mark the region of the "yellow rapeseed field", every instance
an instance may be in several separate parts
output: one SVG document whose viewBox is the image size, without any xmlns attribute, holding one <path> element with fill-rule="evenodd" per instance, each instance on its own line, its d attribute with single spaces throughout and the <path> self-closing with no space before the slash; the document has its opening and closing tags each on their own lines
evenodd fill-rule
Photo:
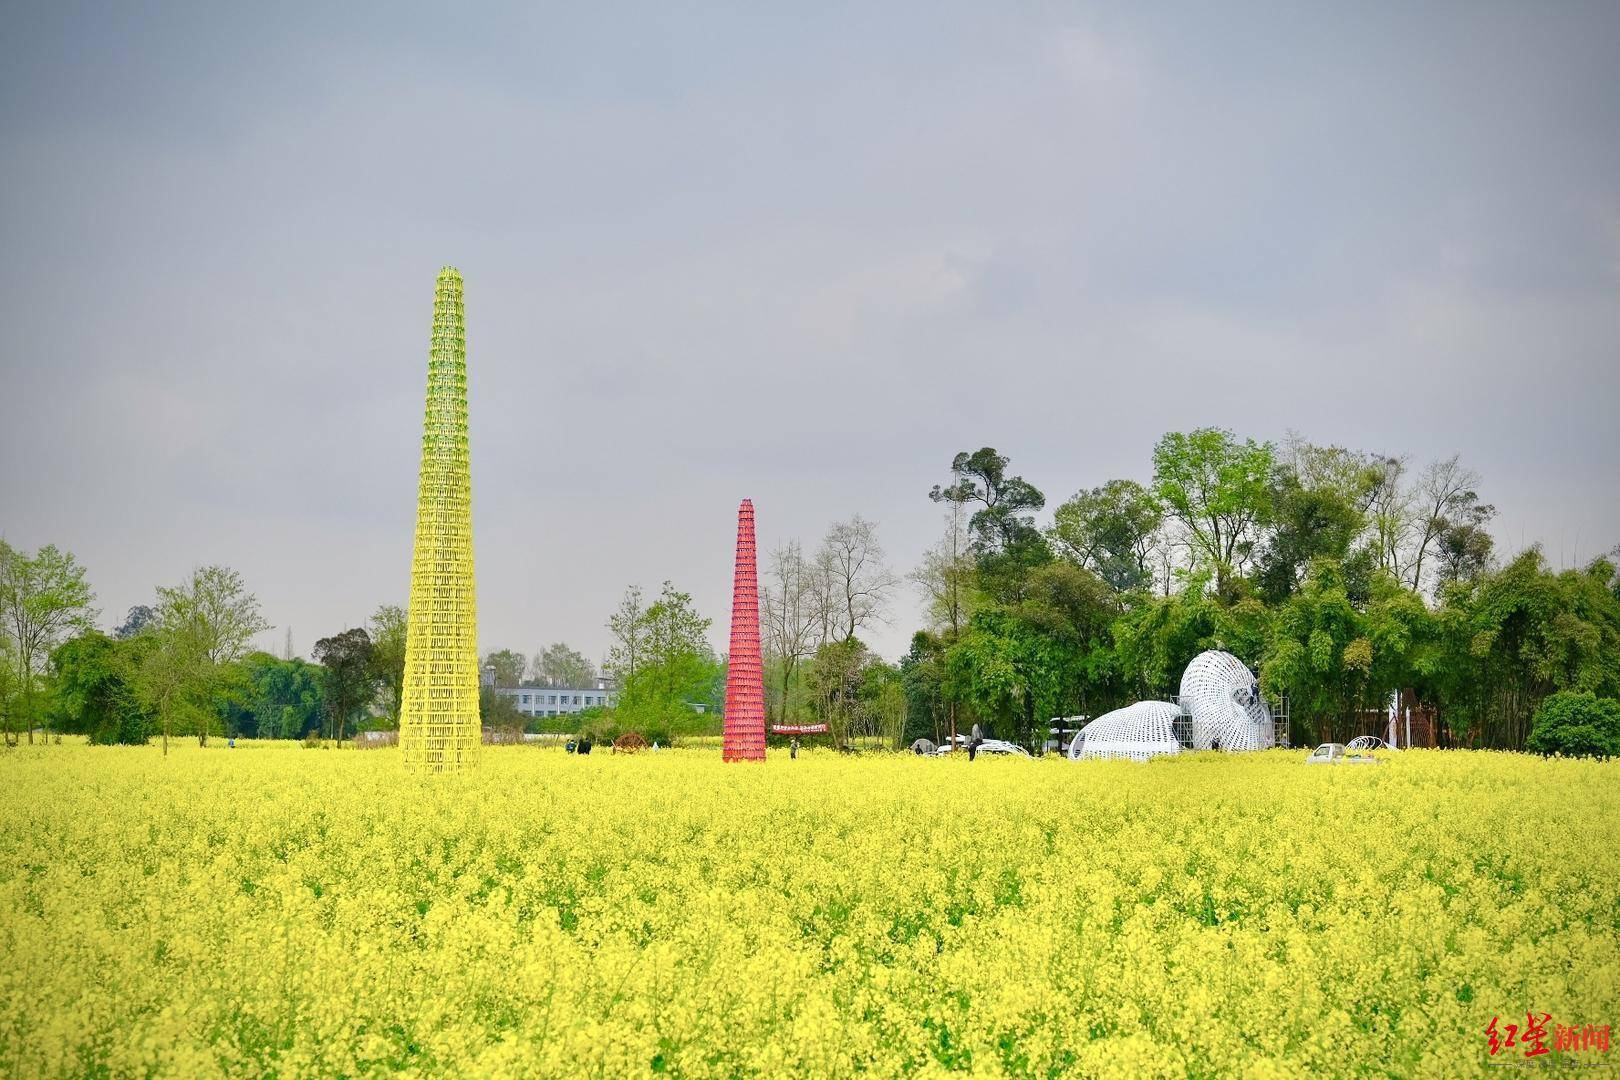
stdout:
<svg viewBox="0 0 1620 1080">
<path fill-rule="evenodd" d="M 1404 752 L 1375 767 L 1304 768 L 1302 751 L 1129 763 L 774 754 L 765 765 L 723 765 L 713 749 L 580 758 L 526 747 L 485 749 L 475 775 L 432 779 L 404 775 L 397 752 L 278 747 L 156 750 L 51 746 L 0 753 L 0 1074 L 15 1076 L 412 1075 L 602 1076 L 1084 1075 L 1492 1075 L 1484 1027 L 1550 1013 L 1554 1023 L 1607 1024 L 1620 1018 L 1620 766 L 1493 753 Z"/>
</svg>

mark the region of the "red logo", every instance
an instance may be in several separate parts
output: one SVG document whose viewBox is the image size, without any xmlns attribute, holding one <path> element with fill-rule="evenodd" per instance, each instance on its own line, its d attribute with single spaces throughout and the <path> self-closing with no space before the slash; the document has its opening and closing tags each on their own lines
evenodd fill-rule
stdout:
<svg viewBox="0 0 1620 1080">
<path fill-rule="evenodd" d="M 1554 1022 L 1550 1014 L 1531 1011 L 1526 1013 L 1524 1024 L 1502 1023 L 1500 1017 L 1494 1015 L 1485 1029 L 1489 1054 L 1494 1057 L 1504 1050 L 1522 1048 L 1523 1056 L 1532 1059 L 1555 1050 L 1562 1052 L 1597 1051 L 1606 1053 L 1609 1049 L 1610 1025 L 1566 1025 Z"/>
</svg>

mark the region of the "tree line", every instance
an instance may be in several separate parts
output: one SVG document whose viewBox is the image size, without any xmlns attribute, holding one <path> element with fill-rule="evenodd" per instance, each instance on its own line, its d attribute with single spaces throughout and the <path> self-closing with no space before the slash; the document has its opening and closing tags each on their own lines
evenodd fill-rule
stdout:
<svg viewBox="0 0 1620 1080">
<path fill-rule="evenodd" d="M 1210 428 L 1165 434 L 1153 448 L 1151 480 L 1114 479 L 1076 493 L 1039 524 L 1046 496 L 1010 470 L 1010 459 L 990 448 L 955 455 L 948 480 L 928 493 L 945 511 L 945 535 L 916 573 L 930 616 L 901 665 L 913 730 L 945 731 L 965 713 L 1034 745 L 1053 716 L 1094 715 L 1136 700 L 1172 696 L 1186 662 L 1205 648 L 1230 650 L 1258 671 L 1265 694 L 1288 702 L 1296 744 L 1384 732 L 1379 716 L 1394 693 L 1409 705 L 1434 710 L 1439 744 L 1524 749 L 1538 705 L 1558 691 L 1620 697 L 1620 578 L 1610 557 L 1578 569 L 1554 570 L 1536 546 L 1500 562 L 1488 526 L 1496 511 L 1479 494 L 1480 478 L 1453 456 L 1414 470 L 1404 458 L 1309 443 L 1295 434 L 1277 445 Z"/>
<path fill-rule="evenodd" d="M 292 655 L 290 636 L 282 657 L 251 648 L 252 639 L 270 627 L 237 570 L 215 564 L 198 568 L 182 583 L 157 588 L 153 603 L 134 606 L 111 633 L 98 629 L 94 594 L 82 566 L 71 555 L 49 544 L 30 554 L 0 542 L 0 726 L 7 744 L 65 733 L 85 734 L 95 743 L 142 744 L 158 738 L 166 749 L 172 737 L 195 737 L 202 746 L 212 737 L 311 738 L 341 740 L 364 726 L 397 726 L 404 679 L 405 611 L 394 605 L 380 606 L 365 627 L 348 628 L 314 643 L 313 663 Z"/>
<path fill-rule="evenodd" d="M 1313 444 L 1294 434 L 1277 444 L 1211 428 L 1165 434 L 1154 446 L 1147 479 L 1114 478 L 1076 492 L 1045 517 L 1046 497 L 992 447 L 958 453 L 927 497 L 942 511 L 942 537 L 904 577 L 891 567 L 873 522 L 859 515 L 833 523 L 812 547 L 791 539 L 768 553 L 760 570 L 760 599 L 769 722 L 826 722 L 837 745 L 872 739 L 897 748 L 920 736 L 941 742 L 974 723 L 1038 748 L 1052 718 L 1096 714 L 1138 700 L 1173 696 L 1185 663 L 1205 648 L 1228 649 L 1257 671 L 1267 697 L 1288 703 L 1296 744 L 1383 731 L 1377 718 L 1391 698 L 1433 713 L 1439 745 L 1537 749 L 1534 720 L 1546 701 L 1571 731 L 1620 707 L 1620 579 L 1612 556 L 1573 570 L 1550 568 L 1538 546 L 1499 558 L 1479 477 L 1454 456 L 1414 469 L 1405 457 Z M 207 565 L 137 608 L 110 634 L 95 629 L 94 596 L 74 556 L 48 545 L 31 554 L 0 543 L 0 720 L 7 742 L 49 731 L 80 731 L 107 743 L 212 735 L 341 739 L 363 727 L 397 727 L 404 668 L 405 610 L 385 604 L 365 624 L 317 641 L 312 662 L 249 649 L 267 625 L 237 572 Z M 691 597 L 666 580 L 655 597 L 632 585 L 606 622 L 613 643 L 600 674 L 618 690 L 616 706 L 540 722 L 486 689 L 481 701 L 486 724 L 502 727 L 581 727 L 603 738 L 634 729 L 653 738 L 718 731 L 727 670 Z M 501 648 L 485 654 L 484 669 L 494 687 L 592 687 L 600 675 L 579 651 L 559 641 L 528 655 Z M 925 602 L 926 619 L 898 664 L 877 657 L 863 640 L 889 621 L 896 592 L 909 582 Z"/>
</svg>

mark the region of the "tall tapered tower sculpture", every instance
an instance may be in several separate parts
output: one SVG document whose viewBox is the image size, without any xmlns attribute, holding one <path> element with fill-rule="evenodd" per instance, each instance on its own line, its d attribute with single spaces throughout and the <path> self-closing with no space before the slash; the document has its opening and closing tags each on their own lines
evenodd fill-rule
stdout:
<svg viewBox="0 0 1620 1080">
<path fill-rule="evenodd" d="M 734 581 L 734 591 L 724 720 L 723 761 L 765 760 L 765 718 L 753 504 L 745 498 L 739 508 Z"/>
<path fill-rule="evenodd" d="M 408 769 L 429 772 L 455 771 L 472 766 L 480 739 L 479 694 L 474 572 L 471 528 L 463 285 L 457 269 L 442 268 L 436 283 L 408 617 L 400 742 Z"/>
</svg>

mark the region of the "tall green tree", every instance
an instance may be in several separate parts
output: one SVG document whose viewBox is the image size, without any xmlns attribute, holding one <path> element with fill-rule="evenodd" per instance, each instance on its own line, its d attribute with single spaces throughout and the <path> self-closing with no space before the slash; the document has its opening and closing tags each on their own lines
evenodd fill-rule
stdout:
<svg viewBox="0 0 1620 1080">
<path fill-rule="evenodd" d="M 1208 576 L 1193 577 L 1182 590 L 1162 597 L 1147 598 L 1134 603 L 1111 627 L 1121 675 L 1131 695 L 1137 698 L 1161 699 L 1177 693 L 1181 673 L 1193 656 L 1220 643 L 1222 608 L 1208 593 Z"/>
<path fill-rule="evenodd" d="M 124 620 L 113 633 L 114 638 L 122 640 L 134 637 L 149 625 L 155 621 L 157 612 L 149 605 L 133 605 L 128 611 Z"/>
<path fill-rule="evenodd" d="M 509 649 L 490 651 L 485 657 L 483 666 L 487 669 L 493 669 L 494 681 L 497 688 L 510 689 L 521 685 L 528 661 L 523 654 Z"/>
<path fill-rule="evenodd" d="M 1434 700 L 1434 678 L 1443 663 L 1444 647 L 1440 622 L 1420 595 L 1403 585 L 1394 574 L 1381 569 L 1373 574 L 1368 599 L 1363 609 L 1363 633 L 1373 650 L 1369 680 L 1379 695 L 1410 690 L 1419 694 L 1419 700 Z M 1385 704 L 1381 696 L 1377 704 Z"/>
<path fill-rule="evenodd" d="M 48 543 L 31 555 L 0 541 L 0 623 L 11 643 L 11 658 L 15 665 L 15 709 L 7 712 L 5 736 L 7 744 L 15 742 L 10 725 L 13 710 L 21 719 L 31 741 L 40 704 L 37 684 L 52 650 L 73 633 L 89 630 L 97 613 L 93 606 L 94 596 L 85 578 L 85 572 L 72 555 Z"/>
<path fill-rule="evenodd" d="M 928 738 L 937 745 L 945 745 L 954 732 L 945 688 L 947 645 L 940 637 L 926 630 L 921 630 L 914 634 L 909 651 L 900 663 L 900 675 L 907 701 L 908 720 L 906 743 L 920 737 Z"/>
<path fill-rule="evenodd" d="M 480 725 L 488 731 L 499 733 L 501 738 L 515 741 L 530 720 L 518 707 L 511 696 L 497 693 L 495 689 L 486 685 L 480 687 L 479 702 Z"/>
<path fill-rule="evenodd" d="M 607 626 L 614 639 L 607 662 L 608 671 L 623 688 L 636 673 L 644 652 L 644 642 L 646 607 L 641 587 L 636 584 L 627 587 L 619 606 L 609 618 Z"/>
<path fill-rule="evenodd" d="M 1280 604 L 1297 590 L 1312 560 L 1327 558 L 1345 565 L 1352 557 L 1352 548 L 1368 528 L 1368 510 L 1383 475 L 1371 458 L 1336 447 L 1318 447 L 1295 438 L 1289 442 L 1287 459 L 1277 462 L 1267 493 L 1269 529 L 1258 563 L 1256 588 L 1269 604 Z M 1358 558 L 1359 581 L 1365 582 L 1377 562 L 1376 547 L 1370 544 Z"/>
<path fill-rule="evenodd" d="M 899 750 L 904 748 L 908 714 L 908 703 L 906 689 L 899 669 L 880 660 L 873 659 L 861 672 L 860 702 L 873 732 L 889 750 Z"/>
<path fill-rule="evenodd" d="M 1437 616 L 1445 653 L 1436 667 L 1435 694 L 1453 740 L 1468 745 L 1523 749 L 1535 710 L 1547 696 L 1559 690 L 1589 691 L 1604 697 L 1620 697 L 1620 601 L 1610 589 L 1615 565 L 1600 558 L 1583 570 L 1550 571 L 1539 548 L 1531 547 L 1499 570 L 1446 586 Z"/>
<path fill-rule="evenodd" d="M 1196 564 L 1208 566 L 1214 573 L 1217 592 L 1224 592 L 1229 577 L 1242 572 L 1254 551 L 1260 529 L 1270 513 L 1269 488 L 1274 462 L 1274 447 L 1269 443 L 1257 443 L 1252 439 L 1239 440 L 1230 430 L 1203 428 L 1187 433 L 1169 432 L 1160 439 L 1153 451 L 1154 479 L 1153 492 L 1170 516 L 1181 524 Z"/>
<path fill-rule="evenodd" d="M 327 717 L 323 691 L 324 669 L 296 657 L 283 659 L 264 652 L 252 652 L 239 662 L 244 690 L 227 725 L 227 730 L 264 739 L 301 739 L 323 728 Z"/>
<path fill-rule="evenodd" d="M 402 709 L 407 629 L 407 612 L 402 606 L 383 604 L 373 614 L 367 626 L 372 645 L 371 661 L 372 675 L 378 689 L 378 696 L 391 728 L 398 729 Z"/>
<path fill-rule="evenodd" d="M 1033 739 L 1042 720 L 1058 714 L 1080 668 L 1080 659 L 1071 639 L 1042 632 L 1037 625 L 1004 608 L 988 608 L 975 613 L 969 627 L 947 656 L 949 690 L 971 704 L 980 715 L 990 721 L 994 734 L 1025 742 Z"/>
<path fill-rule="evenodd" d="M 1295 725 L 1312 726 L 1317 741 L 1361 734 L 1358 713 L 1365 708 L 1378 706 L 1392 687 L 1378 685 L 1371 679 L 1375 653 L 1362 615 L 1348 594 L 1339 563 L 1324 559 L 1315 563 L 1303 587 L 1275 611 L 1270 644 L 1261 667 L 1262 685 L 1268 697 L 1288 696 Z"/>
<path fill-rule="evenodd" d="M 1044 495 L 1020 476 L 1006 474 L 1011 460 L 988 446 L 973 452 L 960 452 L 953 458 L 951 469 L 953 480 L 949 485 L 936 485 L 928 494 L 933 501 L 976 507 L 969 520 L 969 526 L 974 542 L 982 553 L 1006 554 L 1041 545 L 1040 535 L 1034 524 L 1033 514 L 1045 507 Z"/>
<path fill-rule="evenodd" d="M 141 702 L 133 679 L 149 641 L 141 637 L 119 640 L 92 630 L 63 642 L 50 654 L 55 686 L 53 711 L 56 715 L 56 726 L 65 731 L 87 734 L 93 744 L 145 745 L 150 735 L 150 719 Z"/>
<path fill-rule="evenodd" d="M 19 666 L 14 657 L 15 646 L 9 636 L 0 633 L 0 730 L 5 731 L 7 745 L 11 742 L 12 721 L 20 719 L 21 707 L 21 696 L 18 681 Z"/>
<path fill-rule="evenodd" d="M 929 494 L 934 501 L 962 507 L 975 506 L 968 523 L 979 591 L 999 602 L 1014 602 L 1031 568 L 1050 562 L 1052 555 L 1045 536 L 1035 525 L 1034 514 L 1045 507 L 1045 495 L 1020 476 L 1008 475 L 1009 458 L 987 447 L 971 453 L 959 452 L 952 461 L 953 482 L 946 486 L 936 485 Z"/>
<path fill-rule="evenodd" d="M 988 606 L 975 613 L 967 631 L 946 655 L 947 687 L 982 716 L 994 720 L 1002 733 L 1038 749 L 1051 717 L 1094 712 L 1112 705 L 1122 690 L 1110 629 L 1118 609 L 1113 591 L 1090 570 L 1062 561 L 1034 567 L 1026 576 L 1017 602 Z"/>
<path fill-rule="evenodd" d="M 812 697 L 814 713 L 829 727 L 829 734 L 835 746 L 844 748 L 858 731 L 864 716 L 861 698 L 862 674 L 873 658 L 865 645 L 855 638 L 827 641 L 819 646 L 806 668 L 805 681 Z"/>
<path fill-rule="evenodd" d="M 135 673 L 135 687 L 141 704 L 152 718 L 156 731 L 162 738 L 163 754 L 167 755 L 171 734 L 196 732 L 203 741 L 209 728 L 217 719 L 213 709 L 213 694 L 220 685 L 218 669 L 210 662 L 200 626 L 194 621 L 179 617 L 165 619 L 160 611 L 159 619 L 138 637 L 149 644 Z"/>
<path fill-rule="evenodd" d="M 530 679 L 538 685 L 548 687 L 593 687 L 597 677 L 596 668 L 583 654 L 563 642 L 555 642 L 534 654 L 531 661 Z"/>
<path fill-rule="evenodd" d="M 238 571 L 217 564 L 197 568 L 188 580 L 176 586 L 159 588 L 156 621 L 160 643 L 146 659 L 164 673 L 154 686 L 166 687 L 162 696 L 171 710 L 184 701 L 183 713 L 194 727 L 200 745 L 206 745 L 208 734 L 219 714 L 210 700 L 232 686 L 236 672 L 232 666 L 248 652 L 253 637 L 271 627 L 261 615 L 258 600 L 246 587 Z"/>
<path fill-rule="evenodd" d="M 376 688 L 372 665 L 372 643 L 365 629 L 356 627 L 319 640 L 315 643 L 313 654 L 322 667 L 322 684 L 327 722 L 326 737 L 340 743 L 351 726 L 357 727 L 363 712 L 370 704 Z"/>
<path fill-rule="evenodd" d="M 1251 596 L 1230 604 L 1212 594 L 1212 575 L 1207 571 L 1191 574 L 1180 591 L 1162 596 L 1137 598 L 1110 626 L 1119 691 L 1115 701 L 1122 705 L 1129 700 L 1169 698 L 1179 692 L 1179 680 L 1187 664 L 1200 652 L 1213 649 L 1232 652 L 1253 665 L 1262 654 L 1268 638 L 1271 610 Z"/>
<path fill-rule="evenodd" d="M 639 657 L 634 671 L 621 690 L 617 707 L 627 725 L 641 723 L 649 727 L 674 728 L 693 714 L 693 702 L 707 703 L 713 696 L 718 664 L 706 637 L 711 621 L 697 614 L 689 594 L 679 591 L 667 580 L 658 598 L 640 614 L 635 632 Z"/>
<path fill-rule="evenodd" d="M 1154 561 L 1164 517 L 1163 507 L 1148 489 L 1134 480 L 1116 479 L 1071 497 L 1054 511 L 1054 523 L 1048 534 L 1057 553 L 1096 574 L 1119 596 L 1148 588 L 1152 584 Z"/>
<path fill-rule="evenodd" d="M 1476 503 L 1459 508 L 1443 521 L 1436 539 L 1436 578 L 1441 585 L 1475 580 L 1491 566 L 1494 549 L 1494 539 L 1486 527 L 1495 512 L 1494 506 Z"/>
</svg>

